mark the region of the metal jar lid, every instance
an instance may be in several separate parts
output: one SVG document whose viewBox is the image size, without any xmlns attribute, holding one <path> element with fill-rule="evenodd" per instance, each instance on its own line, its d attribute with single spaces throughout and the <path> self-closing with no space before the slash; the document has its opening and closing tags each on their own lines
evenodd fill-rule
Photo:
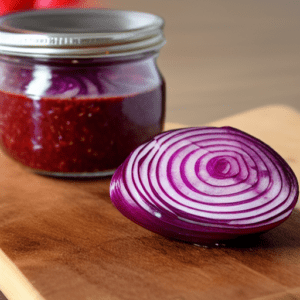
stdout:
<svg viewBox="0 0 300 300">
<path fill-rule="evenodd" d="M 118 56 L 147 52 L 147 51 L 158 50 L 164 45 L 165 41 L 163 30 L 164 22 L 162 18 L 152 14 L 139 12 L 115 10 L 91 9 L 48 9 L 46 10 L 35 10 L 11 14 L 0 17 L 0 54 L 16 56 L 37 57 L 78 58 Z"/>
</svg>

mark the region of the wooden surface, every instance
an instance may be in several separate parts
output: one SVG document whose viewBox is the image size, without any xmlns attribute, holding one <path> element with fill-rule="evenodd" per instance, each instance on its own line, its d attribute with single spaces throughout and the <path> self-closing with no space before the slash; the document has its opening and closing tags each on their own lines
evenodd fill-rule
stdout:
<svg viewBox="0 0 300 300">
<path fill-rule="evenodd" d="M 0 287 L 9 299 L 83 300 L 142 300 L 162 299 L 171 300 L 228 299 L 300 299 L 300 212 L 297 208 L 285 223 L 273 230 L 255 239 L 243 239 L 213 248 L 208 248 L 166 239 L 142 228 L 123 217 L 111 204 L 109 196 L 109 178 L 93 181 L 60 180 L 36 175 L 27 171 L 0 153 L 0 249 Z M 283 106 L 268 106 L 220 121 L 214 124 L 236 126 L 266 141 L 287 159 L 300 179 L 300 115 L 293 109 Z M 180 125 L 167 124 L 169 129 Z"/>
</svg>

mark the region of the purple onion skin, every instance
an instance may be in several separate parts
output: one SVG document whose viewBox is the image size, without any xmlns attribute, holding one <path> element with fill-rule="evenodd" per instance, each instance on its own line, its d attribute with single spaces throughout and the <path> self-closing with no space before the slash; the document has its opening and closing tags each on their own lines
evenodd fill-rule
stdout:
<svg viewBox="0 0 300 300">
<path fill-rule="evenodd" d="M 299 194 L 299 188 L 296 176 L 283 158 L 270 147 L 256 138 L 235 128 L 227 127 L 191 127 L 163 132 L 133 151 L 113 175 L 110 187 L 110 197 L 115 207 L 126 217 L 144 228 L 168 238 L 205 245 L 214 244 L 246 235 L 266 232 L 282 223 L 289 217 L 297 202 Z"/>
</svg>

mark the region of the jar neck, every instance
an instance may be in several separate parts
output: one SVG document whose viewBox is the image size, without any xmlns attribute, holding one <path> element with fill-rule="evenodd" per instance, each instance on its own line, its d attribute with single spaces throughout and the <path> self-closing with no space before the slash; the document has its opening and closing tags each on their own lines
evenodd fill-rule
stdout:
<svg viewBox="0 0 300 300">
<path fill-rule="evenodd" d="M 5 61 L 11 63 L 17 63 L 18 65 L 22 64 L 27 65 L 33 64 L 34 65 L 38 64 L 50 66 L 60 65 L 73 66 L 97 65 L 99 64 L 103 65 L 108 64 L 108 65 L 113 64 L 132 61 L 146 60 L 151 58 L 155 59 L 159 56 L 159 51 L 152 51 L 148 52 L 134 54 L 134 53 L 126 55 L 120 56 L 95 57 L 87 58 L 63 58 L 58 57 L 52 58 L 28 57 L 14 56 L 4 55 L 0 55 L 0 61 Z"/>
</svg>

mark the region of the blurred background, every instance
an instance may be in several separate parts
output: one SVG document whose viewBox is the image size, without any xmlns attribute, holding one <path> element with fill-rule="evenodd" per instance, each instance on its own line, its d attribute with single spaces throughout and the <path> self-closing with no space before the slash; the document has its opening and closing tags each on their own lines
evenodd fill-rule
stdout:
<svg viewBox="0 0 300 300">
<path fill-rule="evenodd" d="M 283 104 L 288 105 L 300 111 L 300 58 L 299 49 L 300 43 L 298 35 L 300 30 L 300 1 L 282 0 L 253 0 L 249 1 L 241 0 L 212 0 L 208 1 L 196 0 L 84 0 L 37 0 L 15 1 L 1 0 L 0 13 L 21 9 L 57 7 L 92 7 L 143 11 L 157 14 L 164 18 L 166 23 L 165 32 L 167 43 L 161 51 L 158 63 L 167 83 L 167 121 L 192 125 L 199 125 L 254 108 L 271 104 Z"/>
</svg>

